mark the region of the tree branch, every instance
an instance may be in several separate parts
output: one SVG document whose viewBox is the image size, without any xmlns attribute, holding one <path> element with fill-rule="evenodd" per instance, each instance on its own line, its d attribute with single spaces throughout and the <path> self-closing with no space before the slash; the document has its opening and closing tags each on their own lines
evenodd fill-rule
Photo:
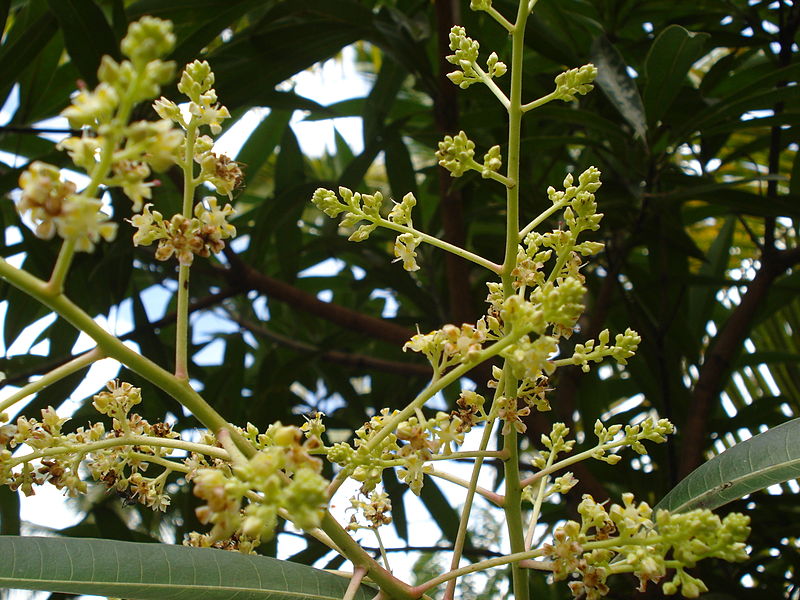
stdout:
<svg viewBox="0 0 800 600">
<path fill-rule="evenodd" d="M 224 251 L 231 267 L 224 272 L 230 286 L 258 291 L 276 300 L 289 303 L 295 309 L 299 309 L 348 329 L 355 331 L 400 347 L 416 333 L 404 327 L 383 319 L 372 317 L 333 303 L 323 302 L 314 296 L 287 283 L 260 273 L 242 261 L 234 251 L 227 246 Z"/>
<path fill-rule="evenodd" d="M 703 453 L 707 445 L 706 438 L 708 423 L 712 408 L 729 373 L 730 365 L 739 353 L 751 329 L 759 308 L 763 305 L 774 281 L 788 269 L 800 262 L 800 247 L 766 254 L 762 259 L 762 265 L 748 287 L 739 304 L 733 311 L 714 340 L 713 344 L 706 353 L 690 403 L 691 407 L 682 431 L 682 438 L 680 468 L 680 476 L 685 477 L 703 462 Z"/>
<path fill-rule="evenodd" d="M 244 328 L 258 336 L 274 341 L 282 345 L 298 351 L 317 355 L 320 359 L 358 369 L 371 369 L 384 372 L 414 376 L 430 377 L 432 372 L 430 366 L 425 365 L 393 361 L 376 358 L 366 355 L 332 350 L 326 351 L 312 345 L 277 333 L 250 321 L 229 313 L 229 317 Z"/>
</svg>

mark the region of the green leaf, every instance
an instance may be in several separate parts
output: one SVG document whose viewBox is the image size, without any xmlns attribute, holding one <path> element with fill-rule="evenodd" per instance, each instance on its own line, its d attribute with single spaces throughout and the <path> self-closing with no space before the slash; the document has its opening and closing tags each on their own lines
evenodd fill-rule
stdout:
<svg viewBox="0 0 800 600">
<path fill-rule="evenodd" d="M 735 218 L 728 217 L 721 226 L 700 270 L 700 275 L 710 278 L 723 279 L 727 268 L 729 257 L 729 252 L 736 224 Z M 697 339 L 701 337 L 714 308 L 718 286 L 697 286 L 689 291 L 689 311 L 687 319 L 693 334 Z"/>
<path fill-rule="evenodd" d="M 57 31 L 57 23 L 54 17 L 46 12 L 37 18 L 38 8 L 35 3 L 29 6 L 22 17 L 18 17 L 12 28 L 7 34 L 0 52 L 0 88 L 10 87 L 29 66 L 34 58 L 38 55 Z"/>
<path fill-rule="evenodd" d="M 700 57 L 709 35 L 704 33 L 693 33 L 677 25 L 670 25 L 656 38 L 645 60 L 645 70 L 646 80 L 643 97 L 644 104 L 649 123 L 654 123 L 663 117 L 679 93 L 690 67 Z"/>
<path fill-rule="evenodd" d="M 0 31 L 5 31 L 5 26 L 7 21 L 9 10 L 10 10 L 11 0 L 0 0 Z"/>
<path fill-rule="evenodd" d="M 395 200 L 399 202 L 401 197 L 410 192 L 417 193 L 416 177 L 410 153 L 401 136 L 393 132 L 387 133 L 385 143 L 386 169 L 391 189 Z"/>
<path fill-rule="evenodd" d="M 793 419 L 732 447 L 701 466 L 690 474 L 666 495 L 654 508 L 682 512 L 700 508 L 713 509 L 751 493 L 800 476 L 800 419 Z"/>
<path fill-rule="evenodd" d="M 261 556 L 247 555 L 219 550 L 167 545 L 88 539 L 0 536 L 0 588 L 39 590 L 123 597 L 133 600 L 163 600 L 191 595 L 194 600 L 256 600 L 339 599 L 343 597 L 349 580 L 306 566 Z M 363 585 L 354 595 L 357 600 L 367 600 L 375 595 L 375 591 Z"/>
<path fill-rule="evenodd" d="M 647 132 L 647 120 L 644 106 L 635 81 L 630 76 L 627 71 L 627 65 L 623 57 L 605 36 L 599 36 L 592 42 L 591 57 L 598 70 L 596 82 L 614 106 L 631 126 L 639 137 L 644 138 Z"/>
<path fill-rule="evenodd" d="M 243 163 L 246 185 L 250 183 L 275 150 L 289 124 L 293 111 L 283 110 L 272 110 L 252 132 L 236 156 L 236 160 Z"/>
<path fill-rule="evenodd" d="M 52 12 L 57 18 L 63 32 L 67 51 L 84 79 L 93 87 L 97 82 L 97 70 L 103 55 L 118 56 L 118 44 L 113 32 L 100 8 L 91 0 L 47 0 Z M 86 42 L 91 39 L 91 43 Z"/>
</svg>

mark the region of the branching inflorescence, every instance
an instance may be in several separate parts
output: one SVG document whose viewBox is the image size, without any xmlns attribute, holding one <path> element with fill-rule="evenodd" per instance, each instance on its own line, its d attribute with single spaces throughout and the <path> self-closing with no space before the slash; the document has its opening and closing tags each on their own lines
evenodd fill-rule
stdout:
<svg viewBox="0 0 800 600">
<path fill-rule="evenodd" d="M 44 378 L 48 383 L 106 356 L 115 358 L 170 393 L 209 428 L 200 441 L 186 441 L 165 422 L 150 423 L 131 410 L 142 400 L 138 389 L 116 380 L 94 398 L 93 406 L 109 419 L 68 433 L 56 411 L 47 407 L 39 421 L 20 416 L 10 423 L 6 411 L 44 385 L 32 383 L 0 406 L 0 482 L 33 494 L 34 486 L 48 482 L 74 496 L 88 490 L 80 468 L 84 464 L 93 478 L 131 501 L 163 511 L 170 501 L 164 487 L 171 473 L 182 475 L 203 502 L 196 514 L 211 532 L 191 534 L 186 544 L 250 551 L 273 534 L 279 518 L 287 519 L 343 554 L 393 598 L 417 598 L 443 584 L 450 599 L 458 577 L 482 569 L 511 565 L 515 599 L 527 599 L 529 569 L 550 571 L 556 580 L 569 578 L 574 597 L 599 598 L 608 593 L 608 575 L 633 572 L 641 586 L 664 580 L 664 593 L 696 597 L 706 586 L 685 571 L 704 557 L 743 560 L 748 520 L 735 513 L 721 520 L 706 510 L 674 515 L 635 501 L 630 493 L 608 507 L 587 495 L 579 505 L 580 522 L 567 520 L 542 547 L 531 547 L 542 504 L 564 495 L 577 483 L 568 466 L 589 458 L 615 465 L 626 447 L 646 454 L 644 442 L 661 443 L 674 428 L 667 420 L 654 418 L 629 426 L 595 424 L 596 444 L 578 452 L 565 424 L 555 424 L 532 458 L 533 475 L 520 477 L 518 434 L 526 432 L 526 416 L 550 409 L 551 378 L 560 367 L 574 365 L 586 370 L 609 357 L 623 366 L 635 353 L 641 338 L 630 329 L 613 337 L 607 329 L 562 357 L 560 343 L 571 336 L 584 310 L 584 260 L 602 251 L 603 244 L 581 236 L 600 227 L 595 194 L 601 186 L 599 170 L 589 167 L 576 177 L 567 174 L 561 190 L 546 190 L 551 206 L 520 228 L 519 130 L 523 114 L 554 100 L 569 102 L 590 91 L 597 71 L 591 64 L 557 75 L 554 92 L 525 104 L 521 98 L 522 36 L 534 2 L 522 1 L 513 24 L 484 0 L 470 6 L 487 13 L 512 35 L 510 68 L 493 51 L 481 67 L 478 44 L 459 26 L 450 32 L 450 80 L 461 88 L 485 84 L 510 115 L 506 173 L 500 145 L 491 146 L 478 162 L 475 145 L 463 130 L 441 141 L 435 157 L 456 178 L 472 170 L 506 188 L 506 254 L 498 263 L 418 230 L 411 216 L 417 200 L 410 192 L 398 202 L 387 202 L 381 192 L 317 189 L 311 202 L 329 217 L 343 216 L 339 227 L 352 241 L 363 242 L 379 227 L 395 233 L 394 256 L 409 273 L 419 269 L 417 247 L 426 243 L 488 269 L 499 279 L 488 284 L 488 312 L 474 323 L 453 325 L 413 336 L 402 349 L 424 354 L 433 369 L 432 382 L 401 410 L 383 410 L 354 432 L 352 442 L 328 442 L 322 413 L 311 417 L 300 427 L 275 423 L 262 432 L 250 424 L 240 428 L 228 424 L 186 384 L 188 272 L 194 261 L 220 251 L 236 231 L 229 221 L 235 209 L 210 195 L 196 201 L 196 189 L 206 183 L 228 199 L 243 179 L 237 163 L 213 152 L 213 141 L 229 111 L 218 103 L 208 63 L 193 61 L 183 70 L 177 89 L 189 100 L 187 109 L 163 97 L 152 104 L 159 120 L 128 122 L 135 104 L 157 97 L 174 72 L 174 64 L 162 60 L 175 43 L 169 22 L 147 17 L 132 25 L 121 47 L 127 59 L 120 63 L 106 57 L 99 68 L 97 89 L 80 91 L 63 114 L 84 135 L 67 139 L 59 145 L 91 179 L 81 192 L 53 166 L 35 161 L 20 177 L 21 196 L 16 208 L 41 238 L 61 237 L 63 246 L 50 281 L 40 281 L 0 259 L 0 275 L 91 335 L 98 344 L 92 354 Z M 156 245 L 157 260 L 177 260 L 179 275 L 176 371 L 172 375 L 124 347 L 116 338 L 87 324 L 88 316 L 63 297 L 63 285 L 74 251 L 90 251 L 103 239 L 111 242 L 118 232 L 103 209 L 102 195 L 109 187 L 118 187 L 132 202 L 133 245 Z M 419 495 L 427 477 L 441 477 L 465 487 L 466 497 L 451 569 L 415 588 L 400 581 L 365 553 L 346 531 L 377 530 L 391 521 L 391 502 L 380 486 L 386 469 L 396 469 L 398 478 Z M 459 567 L 474 494 L 479 494 L 505 511 L 512 553 L 464 567 Z M 478 365 L 496 357 L 503 365 L 492 367 L 492 399 L 465 388 L 450 412 L 424 411 L 428 400 Z M 174 166 L 183 172 L 183 210 L 167 218 L 155 208 L 153 174 Z M 360 494 L 351 500 L 352 519 L 345 529 L 327 511 L 332 497 L 347 478 L 360 482 Z M 477 487 L 478 474 L 485 458 L 502 459 L 506 467 L 504 495 Z M 455 458 L 474 459 L 473 477 L 467 482 L 436 467 L 437 462 Z M 465 435 L 475 427 L 484 428 L 478 449 L 464 449 Z M 486 450 L 495 425 L 505 441 L 502 450 Z M 322 476 L 323 458 L 337 466 L 332 482 Z M 561 227 L 543 233 L 536 229 L 558 215 Z M 495 81 L 507 73 L 512 80 L 506 94 Z"/>
</svg>

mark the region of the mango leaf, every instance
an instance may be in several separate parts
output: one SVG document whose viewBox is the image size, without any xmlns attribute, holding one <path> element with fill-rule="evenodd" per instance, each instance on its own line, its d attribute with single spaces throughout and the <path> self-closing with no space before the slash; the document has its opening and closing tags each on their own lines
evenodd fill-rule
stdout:
<svg viewBox="0 0 800 600">
<path fill-rule="evenodd" d="M 654 508 L 683 512 L 699 508 L 713 509 L 758 490 L 796 478 L 800 475 L 800 419 L 793 419 L 732 447 L 701 466 L 686 477 L 661 500 Z"/>
<path fill-rule="evenodd" d="M 135 600 L 164 600 L 190 594 L 194 600 L 227 600 L 235 596 L 239 600 L 302 600 L 342 599 L 349 580 L 306 566 L 261 556 L 247 555 L 212 549 L 91 539 L 0 536 L 0 588 L 38 590 L 123 597 Z M 366 586 L 361 586 L 354 597 L 359 600 L 367 600 L 375 595 L 376 591 Z"/>
<path fill-rule="evenodd" d="M 637 136 L 644 139 L 647 132 L 647 122 L 644 106 L 635 82 L 628 73 L 625 60 L 613 44 L 604 36 L 600 36 L 594 40 L 591 50 L 591 59 L 598 69 L 596 81 L 600 88 L 619 112 L 633 128 Z"/>
<path fill-rule="evenodd" d="M 64 35 L 65 44 L 71 59 L 76 65 L 83 78 L 92 86 L 97 83 L 97 70 L 103 55 L 118 56 L 118 44 L 113 32 L 102 11 L 92 0 L 48 0 L 50 9 L 58 20 Z M 90 39 L 92 43 L 85 43 Z"/>
<path fill-rule="evenodd" d="M 644 89 L 643 99 L 648 119 L 652 123 L 657 122 L 666 112 L 679 93 L 690 67 L 700 57 L 709 35 L 704 33 L 692 33 L 678 25 L 670 25 L 656 38 L 645 60 L 645 71 L 647 79 Z"/>
</svg>

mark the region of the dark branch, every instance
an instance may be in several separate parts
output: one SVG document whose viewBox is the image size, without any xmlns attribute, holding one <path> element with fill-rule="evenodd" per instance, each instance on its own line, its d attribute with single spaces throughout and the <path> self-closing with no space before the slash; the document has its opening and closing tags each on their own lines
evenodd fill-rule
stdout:
<svg viewBox="0 0 800 600">
<path fill-rule="evenodd" d="M 429 366 L 386 360 L 356 353 L 350 353 L 334 350 L 323 350 L 315 346 L 277 333 L 257 324 L 229 313 L 230 318 L 249 331 L 260 337 L 266 338 L 284 346 L 298 351 L 316 355 L 320 359 L 358 369 L 372 369 L 385 372 L 405 375 L 431 377 L 431 370 Z"/>
<path fill-rule="evenodd" d="M 293 308 L 304 311 L 348 329 L 356 331 L 399 347 L 411 338 L 415 332 L 389 321 L 363 314 L 336 304 L 321 301 L 313 295 L 287 283 L 260 273 L 242 261 L 236 253 L 229 248 L 225 248 L 224 252 L 231 266 L 225 273 L 230 285 L 234 287 L 257 291 L 266 295 L 271 299 L 289 303 Z"/>
</svg>

